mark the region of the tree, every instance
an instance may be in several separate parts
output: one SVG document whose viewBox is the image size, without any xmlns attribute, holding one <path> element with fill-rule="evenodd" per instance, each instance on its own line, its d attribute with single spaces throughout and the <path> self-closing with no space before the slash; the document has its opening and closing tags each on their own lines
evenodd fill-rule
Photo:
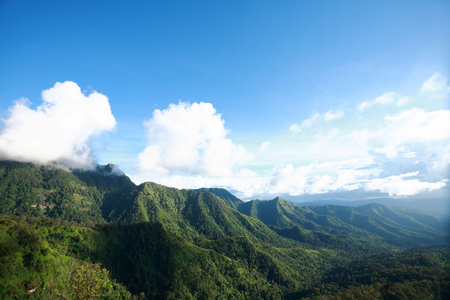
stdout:
<svg viewBox="0 0 450 300">
<path fill-rule="evenodd" d="M 67 300 L 75 300 L 98 299 L 102 299 L 107 298 L 113 289 L 112 283 L 109 279 L 109 272 L 105 268 L 101 268 L 100 264 L 98 263 L 85 262 L 77 266 L 73 273 L 69 274 L 67 290 L 64 292 L 58 291 L 57 293 L 60 298 Z"/>
</svg>

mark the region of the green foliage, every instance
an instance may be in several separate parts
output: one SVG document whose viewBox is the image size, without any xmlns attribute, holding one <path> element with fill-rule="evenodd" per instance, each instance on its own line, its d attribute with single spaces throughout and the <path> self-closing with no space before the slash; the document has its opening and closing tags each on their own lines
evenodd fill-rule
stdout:
<svg viewBox="0 0 450 300">
<path fill-rule="evenodd" d="M 296 244 L 278 235 L 259 220 L 245 216 L 227 205 L 222 199 L 211 193 L 199 192 L 166 187 L 153 183 L 144 183 L 134 189 L 120 202 L 122 206 L 109 216 L 113 221 L 121 223 L 131 223 L 142 222 L 163 223 L 165 227 L 180 236 L 190 239 L 194 237 L 211 238 L 217 238 L 231 236 L 246 236 L 275 244 L 287 246 Z"/>
<path fill-rule="evenodd" d="M 56 297 L 63 299 L 104 299 L 109 297 L 113 299 L 124 299 L 131 298 L 131 294 L 121 285 L 110 279 L 108 271 L 99 265 L 77 259 L 74 252 L 76 248 L 86 248 L 85 253 L 89 253 L 92 242 L 83 242 L 89 240 L 94 232 L 89 228 L 71 225 L 66 221 L 49 219 L 0 216 L 0 299 L 52 299 Z M 80 237 L 78 241 L 72 240 L 74 236 Z"/>
<path fill-rule="evenodd" d="M 100 223 L 105 222 L 103 215 L 122 194 L 135 186 L 125 175 L 116 175 L 100 167 L 97 171 L 85 172 L 78 171 L 72 173 L 55 167 L 39 166 L 28 163 L 23 163 L 11 161 L 0 161 L 0 214 L 4 214 L 59 218 L 81 222 L 89 222 Z"/>
<path fill-rule="evenodd" d="M 230 206 L 232 208 L 237 209 L 243 202 L 243 201 L 239 199 L 225 189 L 221 188 L 201 188 L 194 191 L 200 192 L 211 193 L 217 196 L 223 200 L 224 200 L 226 204 Z"/>
<path fill-rule="evenodd" d="M 120 281 L 127 285 L 133 293 L 143 292 L 150 297 L 168 299 L 227 299 L 231 298 L 242 299 L 281 298 L 281 286 L 271 284 L 267 277 L 256 270 L 248 269 L 238 261 L 230 259 L 214 251 L 203 249 L 196 246 L 166 230 L 161 224 L 140 223 L 128 225 L 104 225 L 99 228 L 104 235 L 107 241 L 98 251 L 95 255 L 106 266 L 110 269 L 112 274 Z"/>
<path fill-rule="evenodd" d="M 113 291 L 113 286 L 109 278 L 109 271 L 103 268 L 98 263 L 94 264 L 89 262 L 86 262 L 75 267 L 68 278 L 66 287 L 62 287 L 62 289 L 55 289 L 57 296 L 64 300 L 75 299 L 104 299 L 110 296 Z"/>
<path fill-rule="evenodd" d="M 398 253 L 379 255 L 362 260 L 353 261 L 341 266 L 336 267 L 324 276 L 323 283 L 308 291 L 304 291 L 301 295 L 314 299 L 320 299 L 324 296 L 328 299 L 440 299 L 448 299 L 450 295 L 450 248 L 446 246 L 436 247 L 406 251 Z"/>
</svg>

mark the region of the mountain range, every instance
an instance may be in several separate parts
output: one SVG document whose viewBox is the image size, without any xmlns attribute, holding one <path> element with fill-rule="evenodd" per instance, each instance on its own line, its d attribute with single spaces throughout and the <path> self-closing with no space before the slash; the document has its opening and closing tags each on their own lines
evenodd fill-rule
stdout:
<svg viewBox="0 0 450 300">
<path fill-rule="evenodd" d="M 77 294 L 76 274 L 83 274 L 93 282 L 101 298 L 196 299 L 285 299 L 332 297 L 357 297 L 362 294 L 380 298 L 393 293 L 400 296 L 417 295 L 446 299 L 450 294 L 448 287 L 450 264 L 448 220 L 413 209 L 374 204 L 360 206 L 322 205 L 301 206 L 284 199 L 242 201 L 223 188 L 206 188 L 192 190 L 171 188 L 150 182 L 136 185 L 113 165 L 99 166 L 92 171 L 71 170 L 11 161 L 0 161 L 0 298 L 50 298 L 75 299 Z"/>
</svg>

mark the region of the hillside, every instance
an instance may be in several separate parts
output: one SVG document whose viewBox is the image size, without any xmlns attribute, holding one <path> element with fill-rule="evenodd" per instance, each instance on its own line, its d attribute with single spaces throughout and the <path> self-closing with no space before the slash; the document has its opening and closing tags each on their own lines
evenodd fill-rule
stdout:
<svg viewBox="0 0 450 300">
<path fill-rule="evenodd" d="M 211 193 L 217 196 L 223 200 L 231 207 L 235 209 L 237 209 L 243 202 L 243 201 L 239 199 L 225 189 L 221 188 L 203 188 L 199 189 L 193 190 L 199 192 Z"/>
<path fill-rule="evenodd" d="M 6 214 L 58 218 L 81 222 L 103 223 L 107 220 L 102 216 L 107 213 L 118 198 L 135 186 L 128 177 L 123 174 L 113 172 L 113 166 L 99 166 L 95 171 L 76 171 L 71 172 L 58 168 L 11 161 L 0 161 L 0 193 L 1 197 L 0 208 L 0 214 Z"/>
<path fill-rule="evenodd" d="M 372 242 L 376 242 L 378 247 L 385 243 L 398 247 L 414 247 L 448 242 L 448 229 L 450 224 L 445 220 L 423 213 L 409 209 L 395 208 L 377 204 L 372 204 L 354 208 L 355 207 L 337 206 L 331 205 L 303 207 L 278 197 L 269 201 L 254 200 L 243 203 L 238 207 L 239 211 L 247 215 L 257 218 L 267 225 L 271 225 L 274 230 L 281 235 L 300 241 L 306 241 L 310 244 L 323 245 L 342 247 L 347 244 L 347 240 L 351 238 L 350 244 L 354 244 L 356 239 L 368 245 Z"/>
<path fill-rule="evenodd" d="M 212 193 L 198 192 L 194 190 L 180 190 L 148 182 L 142 184 L 131 190 L 131 192 L 121 199 L 119 204 L 108 217 L 111 221 L 118 223 L 156 222 L 164 224 L 164 226 L 180 236 L 187 238 L 197 237 L 216 238 L 223 237 L 246 236 L 275 244 L 293 244 L 279 236 L 260 221 L 254 218 L 250 218 L 233 209 L 223 200 Z"/>
<path fill-rule="evenodd" d="M 95 292 L 111 299 L 145 298 L 150 299 L 292 299 L 351 295 L 355 297 L 365 293 L 381 297 L 391 292 L 408 295 L 428 293 L 438 299 L 446 299 L 449 293 L 444 287 L 448 282 L 449 261 L 448 256 L 448 223 L 444 220 L 417 211 L 374 204 L 359 207 L 327 206 L 302 207 L 278 197 L 268 201 L 257 200 L 243 202 L 224 189 L 206 188 L 195 190 L 176 189 L 149 182 L 137 186 L 112 165 L 100 166 L 91 171 L 71 170 L 7 161 L 1 161 L 0 167 L 0 298 L 21 298 L 64 297 L 70 299 L 76 291 L 77 276 L 88 276 L 96 288 Z M 407 249 L 432 245 L 415 252 Z M 430 291 L 439 287 L 439 293 Z M 342 278 L 343 273 L 353 275 Z M 60 278 L 68 278 L 65 284 Z"/>
<path fill-rule="evenodd" d="M 370 204 L 355 208 L 351 207 L 325 205 L 327 206 L 313 206 L 309 208 L 318 213 L 335 217 L 346 223 L 377 235 L 387 242 L 394 245 L 410 247 L 419 245 L 424 245 L 444 243 L 448 242 L 448 235 L 446 231 L 450 224 L 444 219 L 440 219 L 436 217 L 410 209 L 398 208 L 391 207 L 378 204 Z"/>
</svg>

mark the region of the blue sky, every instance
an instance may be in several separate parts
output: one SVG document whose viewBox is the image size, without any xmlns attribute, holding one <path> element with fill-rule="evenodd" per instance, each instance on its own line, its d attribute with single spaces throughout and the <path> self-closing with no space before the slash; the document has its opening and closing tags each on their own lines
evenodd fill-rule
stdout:
<svg viewBox="0 0 450 300">
<path fill-rule="evenodd" d="M 88 167 L 95 163 L 115 163 L 136 182 L 151 181 L 179 187 L 223 186 L 230 189 L 242 198 L 303 195 L 357 192 L 403 197 L 446 191 L 450 159 L 449 90 L 450 3 L 445 1 L 126 1 L 13 1 L 0 1 L 0 113 L 3 120 L 0 142 L 0 157 L 42 163 L 56 163 L 71 167 Z"/>
</svg>

